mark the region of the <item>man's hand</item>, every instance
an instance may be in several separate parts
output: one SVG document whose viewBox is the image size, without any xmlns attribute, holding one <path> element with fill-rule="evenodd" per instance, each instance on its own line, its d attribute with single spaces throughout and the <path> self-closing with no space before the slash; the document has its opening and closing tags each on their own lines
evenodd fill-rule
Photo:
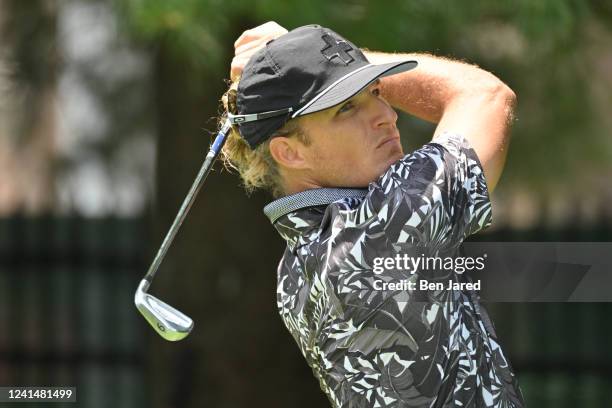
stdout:
<svg viewBox="0 0 612 408">
<path fill-rule="evenodd" d="M 264 46 L 267 42 L 280 36 L 288 32 L 287 30 L 275 22 L 271 21 L 248 30 L 244 31 L 234 43 L 235 55 L 231 64 L 230 77 L 233 82 L 242 72 L 242 71 L 252 55 Z"/>
</svg>

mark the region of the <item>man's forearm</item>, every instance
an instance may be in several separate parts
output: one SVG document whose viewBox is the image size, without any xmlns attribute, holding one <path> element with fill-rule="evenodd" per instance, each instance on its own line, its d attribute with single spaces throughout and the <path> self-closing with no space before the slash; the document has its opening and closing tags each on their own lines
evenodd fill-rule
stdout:
<svg viewBox="0 0 612 408">
<path fill-rule="evenodd" d="M 381 82 L 381 93 L 392 106 L 420 118 L 437 124 L 433 138 L 447 130 L 465 136 L 476 152 L 484 170 L 489 190 L 493 191 L 499 179 L 504 166 L 509 140 L 509 130 L 517 97 L 513 91 L 494 75 L 475 66 L 460 62 L 425 54 L 389 54 L 366 52 L 367 59 L 376 64 L 411 59 L 418 61 L 418 65 L 414 70 L 383 78 Z"/>
<path fill-rule="evenodd" d="M 435 123 L 439 122 L 445 109 L 455 100 L 487 92 L 496 92 L 506 87 L 503 82 L 492 74 L 473 65 L 427 54 L 392 54 L 364 51 L 370 62 L 377 64 L 409 59 L 418 61 L 418 66 L 414 70 L 388 77 L 382 78 L 381 93 L 392 106 L 425 120 Z"/>
</svg>

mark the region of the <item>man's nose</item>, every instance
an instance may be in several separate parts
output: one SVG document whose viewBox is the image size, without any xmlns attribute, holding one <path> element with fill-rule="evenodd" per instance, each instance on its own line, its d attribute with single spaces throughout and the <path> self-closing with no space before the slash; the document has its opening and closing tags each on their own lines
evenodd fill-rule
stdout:
<svg viewBox="0 0 612 408">
<path fill-rule="evenodd" d="M 395 110 L 384 100 L 377 96 L 372 102 L 373 118 L 373 124 L 375 128 L 383 127 L 388 126 L 395 126 L 398 116 Z"/>
</svg>

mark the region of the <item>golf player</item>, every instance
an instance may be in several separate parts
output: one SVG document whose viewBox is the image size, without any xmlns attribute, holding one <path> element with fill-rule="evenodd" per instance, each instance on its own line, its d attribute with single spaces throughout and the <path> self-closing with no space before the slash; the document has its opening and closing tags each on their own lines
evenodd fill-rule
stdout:
<svg viewBox="0 0 612 408">
<path fill-rule="evenodd" d="M 222 153 L 226 164 L 238 170 L 246 189 L 265 188 L 276 198 L 263 210 L 288 245 L 277 269 L 277 298 L 279 313 L 333 407 L 524 407 L 523 397 L 507 356 L 500 346 L 493 327 L 474 289 L 469 289 L 469 272 L 425 267 L 425 260 L 452 257 L 464 239 L 491 224 L 490 194 L 499 180 L 505 160 L 515 95 L 499 78 L 475 66 L 425 54 L 392 54 L 364 51 L 332 30 L 316 25 L 301 26 L 289 32 L 274 22 L 244 32 L 236 41 L 231 73 L 233 83 L 223 100 L 232 129 Z M 395 108 L 437 124 L 431 142 L 408 154 L 402 152 Z M 422 287 L 421 283 L 444 283 L 444 287 Z"/>
</svg>

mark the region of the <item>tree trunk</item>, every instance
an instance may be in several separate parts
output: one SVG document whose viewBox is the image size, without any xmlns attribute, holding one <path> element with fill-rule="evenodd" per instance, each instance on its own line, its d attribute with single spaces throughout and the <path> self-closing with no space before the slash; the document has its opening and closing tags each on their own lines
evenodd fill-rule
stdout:
<svg viewBox="0 0 612 408">
<path fill-rule="evenodd" d="M 53 167 L 55 153 L 54 144 L 55 130 L 55 98 L 57 63 L 55 48 L 56 6 L 55 1 L 40 1 L 0 0 L 0 51 L 0 165 L 0 217 L 23 211 L 29 214 L 37 214 L 49 211 L 54 204 Z"/>
</svg>

